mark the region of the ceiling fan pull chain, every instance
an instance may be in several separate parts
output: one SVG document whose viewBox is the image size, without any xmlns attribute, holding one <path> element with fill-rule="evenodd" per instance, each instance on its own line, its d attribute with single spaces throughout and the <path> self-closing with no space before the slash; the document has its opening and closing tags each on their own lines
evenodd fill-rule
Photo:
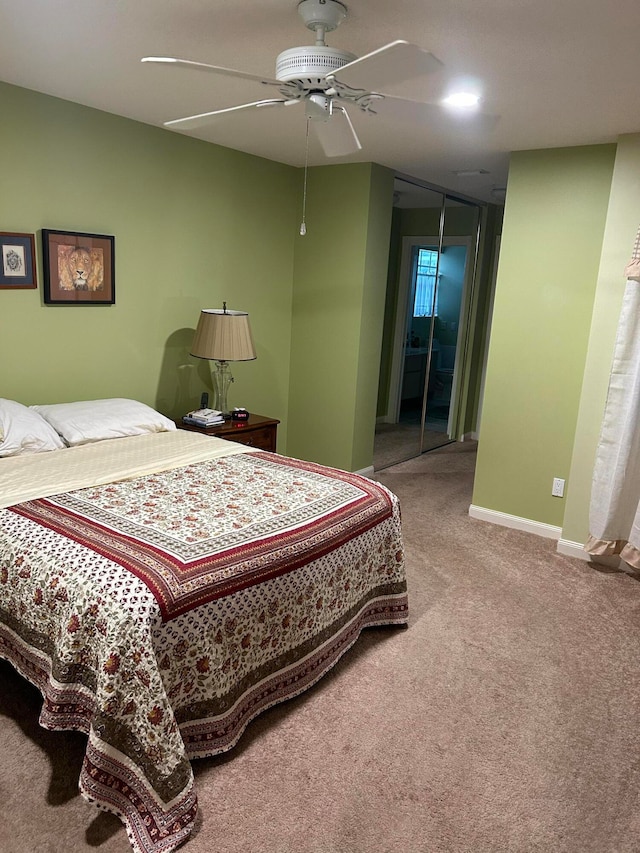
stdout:
<svg viewBox="0 0 640 853">
<path fill-rule="evenodd" d="M 306 207 L 307 185 L 308 160 L 309 142 L 309 128 L 310 118 L 307 116 L 306 123 L 306 134 L 305 157 L 303 188 L 302 222 L 301 223 L 299 232 L 302 237 L 306 234 Z"/>
</svg>

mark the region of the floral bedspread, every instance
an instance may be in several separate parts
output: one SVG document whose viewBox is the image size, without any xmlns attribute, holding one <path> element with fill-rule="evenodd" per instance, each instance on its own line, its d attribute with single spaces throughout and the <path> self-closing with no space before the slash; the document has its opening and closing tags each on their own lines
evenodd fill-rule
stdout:
<svg viewBox="0 0 640 853">
<path fill-rule="evenodd" d="M 396 498 L 381 485 L 359 476 L 267 453 L 242 453 L 124 481 L 73 491 L 0 510 L 0 653 L 43 692 L 44 700 L 40 721 L 45 728 L 85 730 L 89 738 L 79 787 L 86 798 L 122 817 L 135 853 L 172 851 L 189 835 L 196 815 L 197 803 L 190 758 L 217 754 L 234 746 L 250 720 L 263 709 L 303 691 L 321 677 L 355 641 L 363 627 L 407 622 L 407 601 L 399 510 Z"/>
</svg>

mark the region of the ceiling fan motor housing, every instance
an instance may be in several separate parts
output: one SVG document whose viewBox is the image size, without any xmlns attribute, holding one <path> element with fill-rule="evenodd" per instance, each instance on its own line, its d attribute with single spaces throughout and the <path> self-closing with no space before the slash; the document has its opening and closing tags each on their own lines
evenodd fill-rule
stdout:
<svg viewBox="0 0 640 853">
<path fill-rule="evenodd" d="M 325 80 L 326 76 L 356 59 L 355 55 L 350 52 L 326 46 L 304 46 L 289 49 L 284 51 L 277 56 L 275 78 L 280 81 L 300 83 L 304 88 L 317 89 L 323 89 L 328 88 L 330 84 Z"/>
</svg>

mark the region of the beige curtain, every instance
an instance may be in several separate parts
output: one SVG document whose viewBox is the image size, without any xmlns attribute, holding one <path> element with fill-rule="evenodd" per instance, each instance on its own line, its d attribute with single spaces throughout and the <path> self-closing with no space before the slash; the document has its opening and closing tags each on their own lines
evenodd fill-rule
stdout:
<svg viewBox="0 0 640 853">
<path fill-rule="evenodd" d="M 590 511 L 590 535 L 584 550 L 593 555 L 607 556 L 618 555 L 634 569 L 640 569 L 640 228 L 633 249 L 632 259 L 625 269 L 627 280 L 618 328 L 608 392 L 593 476 Z"/>
</svg>

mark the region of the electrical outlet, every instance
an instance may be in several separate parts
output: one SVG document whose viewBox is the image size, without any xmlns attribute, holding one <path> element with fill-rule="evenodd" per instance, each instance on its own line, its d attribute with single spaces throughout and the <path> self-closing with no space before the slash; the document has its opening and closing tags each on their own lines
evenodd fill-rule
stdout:
<svg viewBox="0 0 640 853">
<path fill-rule="evenodd" d="M 554 478 L 552 488 L 552 496 L 563 497 L 564 495 L 565 480 L 560 478 Z"/>
</svg>

